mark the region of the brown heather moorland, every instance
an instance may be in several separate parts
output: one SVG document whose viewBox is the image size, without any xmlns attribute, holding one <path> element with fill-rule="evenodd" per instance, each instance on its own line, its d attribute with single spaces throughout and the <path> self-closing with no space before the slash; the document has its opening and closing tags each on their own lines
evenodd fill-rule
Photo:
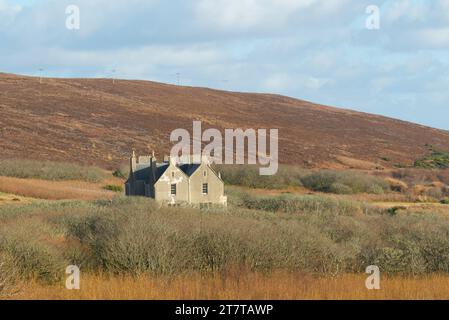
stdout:
<svg viewBox="0 0 449 320">
<path fill-rule="evenodd" d="M 329 107 L 278 95 L 230 92 L 202 88 L 177 86 L 147 81 L 116 80 L 114 85 L 111 79 L 45 79 L 40 83 L 39 78 L 7 74 L 0 74 L 0 158 L 14 158 L 64 161 L 95 165 L 110 169 L 116 168 L 125 161 L 132 147 L 140 153 L 148 153 L 153 149 L 160 155 L 167 154 L 170 149 L 169 133 L 176 128 L 184 128 L 191 131 L 193 119 L 203 121 L 203 130 L 207 128 L 278 128 L 280 137 L 279 144 L 279 156 L 282 163 L 315 168 L 357 168 L 361 169 L 390 168 L 396 165 L 412 165 L 414 161 L 428 154 L 428 144 L 444 151 L 449 151 L 449 132 L 380 116 Z"/>
</svg>

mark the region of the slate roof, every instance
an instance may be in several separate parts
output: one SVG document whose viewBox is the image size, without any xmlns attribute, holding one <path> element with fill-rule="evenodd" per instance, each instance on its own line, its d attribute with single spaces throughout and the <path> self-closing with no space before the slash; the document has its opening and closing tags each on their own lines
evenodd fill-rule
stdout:
<svg viewBox="0 0 449 320">
<path fill-rule="evenodd" d="M 184 164 L 178 167 L 186 174 L 186 175 L 190 177 L 200 166 L 200 164 Z"/>
<path fill-rule="evenodd" d="M 137 164 L 136 169 L 134 173 L 135 180 L 142 180 L 148 183 L 150 182 L 151 168 L 150 164 Z M 177 167 L 183 171 L 186 175 L 190 177 L 200 166 L 200 164 L 183 164 Z M 158 181 L 165 172 L 170 165 L 167 163 L 157 163 L 156 168 L 155 181 Z"/>
<path fill-rule="evenodd" d="M 134 171 L 134 176 L 136 180 L 143 180 L 147 182 L 149 181 L 149 179 L 151 172 L 151 167 L 140 167 L 142 168 L 137 167 L 135 173 Z"/>
<path fill-rule="evenodd" d="M 157 164 L 156 169 L 156 174 L 155 178 L 157 182 L 159 179 L 165 172 L 169 166 L 168 163 L 163 163 L 161 164 Z"/>
</svg>

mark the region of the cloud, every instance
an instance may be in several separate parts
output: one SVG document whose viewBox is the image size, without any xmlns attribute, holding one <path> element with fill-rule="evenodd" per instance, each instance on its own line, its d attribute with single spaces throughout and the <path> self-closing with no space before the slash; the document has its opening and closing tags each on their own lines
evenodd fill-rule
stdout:
<svg viewBox="0 0 449 320">
<path fill-rule="evenodd" d="M 0 28 L 3 28 L 8 25 L 12 23 L 17 15 L 19 14 L 22 9 L 21 5 L 15 4 L 11 4 L 9 3 L 5 0 L 0 0 Z"/>
<path fill-rule="evenodd" d="M 417 43 L 420 43 L 423 47 L 430 48 L 437 48 L 435 49 L 444 48 L 449 48 L 449 26 L 444 28 L 428 28 L 416 31 L 414 37 Z"/>
<path fill-rule="evenodd" d="M 290 17 L 294 15 L 297 10 L 304 10 L 319 1 L 317 0 L 306 0 L 302 1 L 282 0 L 275 1 L 271 0 L 220 0 L 216 1 L 200 0 L 196 6 L 195 10 L 196 18 L 206 25 L 213 26 L 222 31 L 256 29 L 278 28 L 287 23 Z"/>
<path fill-rule="evenodd" d="M 449 116 L 447 87 L 449 82 L 449 0 L 424 1 L 420 0 L 202 0 L 195 1 L 131 0 L 42 0 L 26 5 L 13 0 L 0 0 L 0 71 L 34 74 L 42 67 L 49 76 L 110 76 L 114 68 L 117 77 L 147 79 L 176 83 L 176 74 L 180 72 L 182 84 L 213 87 L 230 90 L 278 93 L 321 103 L 388 115 L 442 127 L 449 128 L 444 121 Z M 81 29 L 76 32 L 65 28 L 65 7 L 70 4 L 79 5 L 81 13 Z M 365 29 L 366 6 L 377 3 L 381 10 L 381 29 L 374 31 Z"/>
</svg>

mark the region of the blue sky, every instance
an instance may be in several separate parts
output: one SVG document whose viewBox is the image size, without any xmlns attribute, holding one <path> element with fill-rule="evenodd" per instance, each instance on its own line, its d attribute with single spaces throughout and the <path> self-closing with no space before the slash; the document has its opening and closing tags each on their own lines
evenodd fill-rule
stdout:
<svg viewBox="0 0 449 320">
<path fill-rule="evenodd" d="M 42 67 L 46 76 L 65 77 L 111 77 L 115 69 L 115 77 L 130 79 L 144 79 L 176 84 L 178 72 L 183 85 L 202 86 L 228 90 L 277 93 L 329 105 L 385 115 L 449 130 L 449 0 L 253 0 L 113 0 L 20 0 L 0 0 L 0 71 L 36 75 Z M 66 7 L 73 4 L 80 8 L 80 30 L 66 29 Z M 368 16 L 366 9 L 370 4 L 380 7 L 380 29 L 368 30 L 364 24 Z"/>
</svg>

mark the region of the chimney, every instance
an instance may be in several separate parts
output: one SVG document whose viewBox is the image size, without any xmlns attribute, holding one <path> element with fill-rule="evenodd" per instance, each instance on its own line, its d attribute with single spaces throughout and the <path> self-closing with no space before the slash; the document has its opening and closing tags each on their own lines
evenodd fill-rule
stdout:
<svg viewBox="0 0 449 320">
<path fill-rule="evenodd" d="M 132 155 L 130 159 L 130 177 L 133 178 L 134 176 L 134 172 L 136 171 L 137 163 L 135 151 L 133 149 L 132 154 Z"/>
<path fill-rule="evenodd" d="M 176 166 L 178 161 L 177 162 L 177 157 L 173 157 L 169 156 L 169 164 Z"/>
<path fill-rule="evenodd" d="M 157 160 L 155 156 L 155 152 L 153 150 L 152 155 L 150 161 L 150 165 L 152 177 L 153 182 L 155 182 L 156 176 Z"/>
</svg>

